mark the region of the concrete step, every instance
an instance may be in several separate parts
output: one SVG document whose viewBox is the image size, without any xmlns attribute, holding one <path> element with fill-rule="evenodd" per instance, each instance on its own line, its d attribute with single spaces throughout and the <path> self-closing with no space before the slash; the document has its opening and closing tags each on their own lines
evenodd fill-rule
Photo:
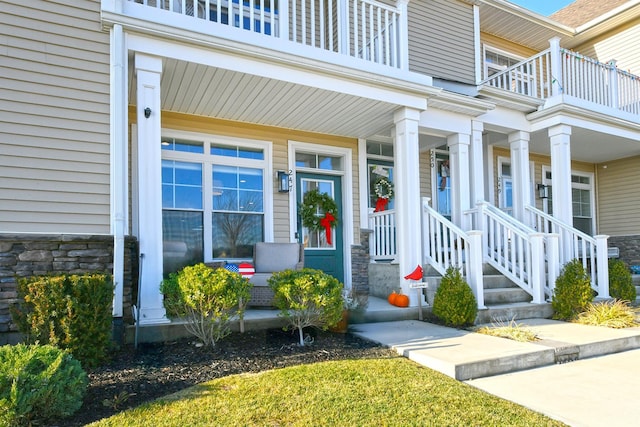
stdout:
<svg viewBox="0 0 640 427">
<path fill-rule="evenodd" d="M 513 320 L 528 319 L 543 319 L 550 318 L 553 314 L 553 310 L 550 303 L 540 304 L 533 304 L 529 302 L 517 302 L 515 303 L 487 305 L 487 309 L 479 310 L 476 319 L 476 324 L 507 323 Z"/>
<path fill-rule="evenodd" d="M 484 293 L 485 305 L 507 304 L 510 303 L 527 302 L 531 301 L 531 296 L 521 288 L 494 288 L 492 289 L 485 289 Z"/>
<path fill-rule="evenodd" d="M 500 274 L 493 274 L 489 275 L 485 274 L 483 277 L 483 285 L 485 289 L 508 288 L 520 288 L 515 283 L 505 276 Z"/>
</svg>

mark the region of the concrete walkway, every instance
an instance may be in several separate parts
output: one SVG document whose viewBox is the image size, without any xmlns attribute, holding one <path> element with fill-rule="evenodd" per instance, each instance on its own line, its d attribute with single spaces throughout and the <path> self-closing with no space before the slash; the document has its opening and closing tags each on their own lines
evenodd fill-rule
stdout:
<svg viewBox="0 0 640 427">
<path fill-rule="evenodd" d="M 503 338 L 489 336 L 412 320 L 350 325 L 350 332 L 392 348 L 402 355 L 423 365 L 501 397 L 510 400 L 573 426 L 625 426 L 640 425 L 640 399 L 639 395 L 640 365 L 640 328 L 616 329 L 582 325 L 543 319 L 517 321 L 537 334 L 540 340 L 532 343 L 522 343 Z"/>
</svg>

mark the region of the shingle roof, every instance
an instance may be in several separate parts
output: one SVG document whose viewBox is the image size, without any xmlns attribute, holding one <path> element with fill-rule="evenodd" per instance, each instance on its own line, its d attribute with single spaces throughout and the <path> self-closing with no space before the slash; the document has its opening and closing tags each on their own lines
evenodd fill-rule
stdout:
<svg viewBox="0 0 640 427">
<path fill-rule="evenodd" d="M 590 21 L 600 16 L 629 1 L 630 0 L 577 0 L 550 16 L 550 18 L 563 24 L 573 27 L 577 27 Z"/>
</svg>

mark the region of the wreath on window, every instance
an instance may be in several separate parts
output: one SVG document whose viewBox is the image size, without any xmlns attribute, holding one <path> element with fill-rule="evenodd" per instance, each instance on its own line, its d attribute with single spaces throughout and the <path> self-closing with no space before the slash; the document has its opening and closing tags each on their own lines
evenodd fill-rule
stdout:
<svg viewBox="0 0 640 427">
<path fill-rule="evenodd" d="M 332 244 L 331 233 L 331 228 L 336 226 L 338 222 L 337 218 L 338 214 L 337 203 L 326 193 L 321 193 L 317 190 L 313 190 L 306 193 L 303 198 L 303 201 L 300 207 L 300 213 L 302 221 L 302 225 L 312 231 L 319 231 L 324 230 L 328 244 Z M 318 208 L 325 214 L 318 217 Z"/>
<path fill-rule="evenodd" d="M 334 218 L 328 222 L 331 227 L 337 226 L 337 217 L 338 211 L 336 202 L 326 193 L 321 193 L 317 190 L 313 190 L 306 193 L 303 198 L 303 201 L 300 207 L 300 213 L 303 226 L 313 231 L 319 231 L 325 228 L 320 222 L 329 214 Z M 318 207 L 324 214 L 324 216 L 318 216 Z"/>
<path fill-rule="evenodd" d="M 374 185 L 374 191 L 377 197 L 384 199 L 389 199 L 393 198 L 394 193 L 394 189 L 393 184 L 386 178 L 382 177 L 377 180 Z"/>
<path fill-rule="evenodd" d="M 373 212 L 380 212 L 385 210 L 390 199 L 393 198 L 394 192 L 393 183 L 386 178 L 382 177 L 377 180 L 374 185 L 374 191 L 377 197 L 376 206 Z"/>
</svg>

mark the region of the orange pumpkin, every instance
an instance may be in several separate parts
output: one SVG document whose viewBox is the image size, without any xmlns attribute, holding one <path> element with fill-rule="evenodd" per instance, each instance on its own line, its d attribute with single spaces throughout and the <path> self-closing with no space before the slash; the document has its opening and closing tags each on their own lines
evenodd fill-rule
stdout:
<svg viewBox="0 0 640 427">
<path fill-rule="evenodd" d="M 403 294 L 397 294 L 394 302 L 396 306 L 401 307 L 408 307 L 409 305 L 409 298 L 407 295 Z"/>
<path fill-rule="evenodd" d="M 398 294 L 394 291 L 392 291 L 392 292 L 388 297 L 388 301 L 391 305 L 395 305 L 395 301 Z"/>
</svg>

